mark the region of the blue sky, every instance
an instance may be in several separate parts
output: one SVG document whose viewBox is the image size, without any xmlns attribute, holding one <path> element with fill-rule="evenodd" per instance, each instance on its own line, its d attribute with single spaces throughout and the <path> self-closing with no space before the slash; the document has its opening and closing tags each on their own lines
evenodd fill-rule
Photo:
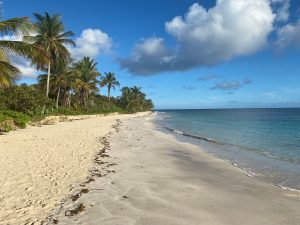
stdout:
<svg viewBox="0 0 300 225">
<path fill-rule="evenodd" d="M 13 17 L 29 16 L 34 20 L 32 16 L 34 12 L 41 13 L 45 12 L 62 14 L 66 30 L 71 30 L 76 34 L 74 39 L 77 43 L 77 49 L 70 49 L 74 57 L 78 59 L 84 55 L 94 57 L 98 62 L 98 68 L 102 73 L 110 71 L 115 72 L 122 86 L 129 86 L 136 85 L 142 87 L 144 92 L 153 100 L 156 108 L 213 108 L 258 107 L 300 107 L 300 76 L 299 72 L 300 46 L 300 3 L 296 0 L 224 0 L 215 1 L 201 0 L 196 1 L 184 0 L 130 0 L 126 1 L 116 0 L 87 0 L 83 1 L 65 0 L 45 0 L 41 1 L 31 0 L 3 0 L 2 5 L 3 20 Z M 23 68 L 24 73 L 21 82 L 33 83 L 38 72 L 20 59 L 17 63 Z M 120 94 L 118 89 L 113 94 Z M 106 93 L 105 88 L 101 93 Z"/>
</svg>

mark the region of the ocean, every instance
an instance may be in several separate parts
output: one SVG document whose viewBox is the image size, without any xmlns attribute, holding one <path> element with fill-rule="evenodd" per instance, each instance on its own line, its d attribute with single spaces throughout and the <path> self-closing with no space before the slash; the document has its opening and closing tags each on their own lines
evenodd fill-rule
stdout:
<svg viewBox="0 0 300 225">
<path fill-rule="evenodd" d="M 178 138 L 183 141 L 191 142 L 199 146 L 210 154 L 230 162 L 239 167 L 251 172 L 257 178 L 276 185 L 300 190 L 300 109 L 203 109 L 191 110 L 158 110 L 156 114 L 156 121 L 164 132 L 170 132 Z"/>
</svg>

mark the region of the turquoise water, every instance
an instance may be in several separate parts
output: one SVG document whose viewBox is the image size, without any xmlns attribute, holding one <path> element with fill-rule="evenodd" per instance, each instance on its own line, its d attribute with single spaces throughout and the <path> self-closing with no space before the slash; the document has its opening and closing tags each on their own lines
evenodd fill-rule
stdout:
<svg viewBox="0 0 300 225">
<path fill-rule="evenodd" d="M 255 172 L 257 177 L 276 184 L 293 188 L 300 189 L 300 109 L 216 109 L 214 110 L 167 110 L 158 112 L 158 120 L 161 125 L 170 129 L 175 129 L 176 136 L 186 141 L 190 141 L 201 146 L 205 150 L 212 154 L 236 163 L 241 167 Z"/>
</svg>

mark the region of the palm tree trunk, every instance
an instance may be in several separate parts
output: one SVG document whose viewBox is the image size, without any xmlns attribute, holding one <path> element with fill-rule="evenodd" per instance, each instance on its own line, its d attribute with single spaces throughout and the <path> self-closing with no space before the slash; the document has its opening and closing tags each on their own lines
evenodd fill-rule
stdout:
<svg viewBox="0 0 300 225">
<path fill-rule="evenodd" d="M 69 90 L 68 95 L 68 106 L 71 107 L 71 90 Z"/>
<path fill-rule="evenodd" d="M 47 98 L 49 94 L 49 90 L 50 76 L 50 60 L 48 64 L 48 68 L 47 83 L 46 92 L 46 96 Z M 45 113 L 46 106 L 44 103 L 44 106 L 43 106 L 41 114 L 44 115 Z"/>
<path fill-rule="evenodd" d="M 110 87 L 108 87 L 108 98 L 110 102 Z"/>
<path fill-rule="evenodd" d="M 50 96 L 49 95 L 49 91 L 50 79 L 50 65 L 51 67 L 50 60 L 48 64 L 48 69 L 47 82 L 46 97 Z"/>
<path fill-rule="evenodd" d="M 58 90 L 56 102 L 56 109 L 58 109 L 59 101 L 61 88 L 59 86 Z"/>
</svg>

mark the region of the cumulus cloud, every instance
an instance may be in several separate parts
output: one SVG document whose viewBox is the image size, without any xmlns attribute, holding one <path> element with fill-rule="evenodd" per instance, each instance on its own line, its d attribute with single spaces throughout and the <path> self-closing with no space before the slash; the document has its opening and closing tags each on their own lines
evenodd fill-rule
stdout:
<svg viewBox="0 0 300 225">
<path fill-rule="evenodd" d="M 70 53 L 71 51 L 71 56 L 75 59 L 80 59 L 86 56 L 93 58 L 96 58 L 99 54 L 106 53 L 111 49 L 112 45 L 112 40 L 107 33 L 104 32 L 99 29 L 84 29 L 81 34 L 80 37 L 76 38 L 75 43 L 76 43 L 76 47 L 69 47 Z"/>
<path fill-rule="evenodd" d="M 127 69 L 134 74 L 147 74 L 158 73 L 162 71 L 167 71 L 174 64 L 173 61 L 175 56 L 171 49 L 167 49 L 162 38 L 152 37 L 150 38 L 144 39 L 134 47 L 131 54 L 129 58 L 121 59 L 118 60 L 122 68 L 126 68 Z"/>
<path fill-rule="evenodd" d="M 216 75 L 211 74 L 209 75 L 202 76 L 197 79 L 200 81 L 206 81 L 213 80 L 219 77 L 220 76 Z"/>
<path fill-rule="evenodd" d="M 278 29 L 277 33 L 277 37 L 278 37 L 276 42 L 277 46 L 281 49 L 285 48 L 291 45 L 293 45 L 297 47 L 300 47 L 300 19 L 295 23 L 291 23 L 287 24 L 279 29 Z"/>
<path fill-rule="evenodd" d="M 20 74 L 19 75 L 23 77 L 34 78 L 38 77 L 37 76 L 38 71 L 36 69 L 32 64 L 31 66 L 31 61 L 25 58 L 10 54 L 9 53 L 9 57 L 11 64 L 18 68 L 20 70 Z M 0 36 L 0 40 L 18 41 L 22 41 L 23 40 L 23 36 L 21 35 L 5 35 L 1 37 Z"/>
<path fill-rule="evenodd" d="M 20 70 L 20 76 L 30 78 L 36 78 L 38 75 L 38 71 L 35 66 L 32 65 L 30 60 L 25 59 L 20 57 L 15 56 L 11 56 L 10 59 L 11 63 Z"/>
<path fill-rule="evenodd" d="M 289 19 L 290 14 L 289 13 L 290 4 L 290 0 L 271 0 L 272 5 L 276 14 L 276 21 L 281 22 L 287 22 Z"/>
<path fill-rule="evenodd" d="M 99 29 L 84 29 L 79 37 L 75 39 L 76 47 L 68 47 L 72 57 L 75 59 L 80 59 L 85 56 L 88 56 L 92 58 L 96 58 L 100 54 L 109 52 L 112 46 L 112 40 L 107 34 L 103 32 Z M 35 78 L 37 75 L 37 71 L 34 66 L 32 66 L 30 61 L 24 58 L 18 57 L 10 54 L 10 60 L 12 64 L 16 66 L 20 70 L 21 74 L 20 75 L 24 77 L 28 77 Z M 5 35 L 1 37 L 0 36 L 0 40 L 20 41 L 23 39 L 22 35 Z"/>
<path fill-rule="evenodd" d="M 272 11 L 271 5 L 269 0 L 218 0 L 214 8 L 206 9 L 197 3 L 193 4 L 184 16 L 177 16 L 170 21 L 166 22 L 165 27 L 167 32 L 177 40 L 176 47 L 172 48 L 168 48 L 165 44 L 163 38 L 153 37 L 144 39 L 134 47 L 129 57 L 117 59 L 122 69 L 126 69 L 133 74 L 144 75 L 149 75 L 169 71 L 184 71 L 192 68 L 206 66 L 211 66 L 238 56 L 243 56 L 252 54 L 264 48 L 267 43 L 267 37 L 273 30 L 273 24 L 276 15 Z"/>
</svg>

